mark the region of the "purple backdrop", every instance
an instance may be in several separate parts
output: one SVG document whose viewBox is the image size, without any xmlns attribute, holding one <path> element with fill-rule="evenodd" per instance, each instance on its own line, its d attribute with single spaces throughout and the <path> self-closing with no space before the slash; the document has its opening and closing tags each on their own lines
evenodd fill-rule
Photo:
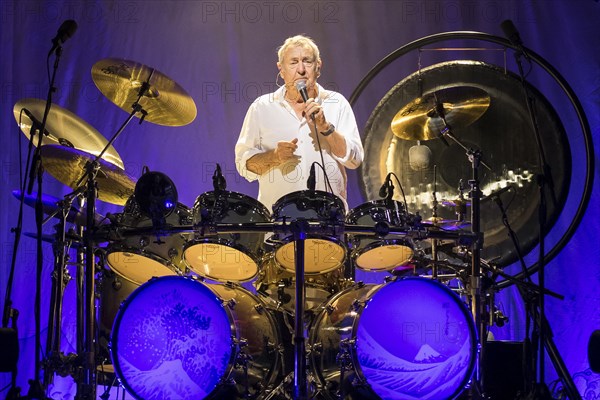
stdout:
<svg viewBox="0 0 600 400">
<path fill-rule="evenodd" d="M 133 60 L 158 69 L 185 88 L 197 104 L 198 114 L 194 122 L 184 127 L 163 127 L 147 122 L 130 124 L 114 143 L 130 175 L 139 177 L 144 166 L 168 174 L 177 186 L 181 203 L 191 207 L 197 195 L 212 189 L 212 175 L 216 162 L 222 165 L 229 189 L 255 197 L 258 187 L 240 178 L 235 170 L 233 149 L 247 108 L 254 98 L 275 88 L 277 46 L 287 37 L 301 32 L 313 37 L 320 46 L 324 63 L 320 83 L 349 97 L 365 74 L 386 55 L 409 42 L 439 32 L 467 30 L 502 36 L 500 22 L 512 18 L 526 45 L 551 63 L 572 86 L 587 114 L 597 144 L 600 133 L 600 2 L 592 0 L 494 1 L 447 0 L 357 1 L 92 1 L 7 1 L 0 2 L 0 134 L 3 142 L 0 157 L 2 188 L 0 195 L 0 242 L 3 250 L 0 271 L 1 306 L 8 277 L 18 205 L 10 191 L 19 188 L 21 163 L 19 153 L 26 145 L 25 137 L 17 128 L 12 112 L 15 102 L 28 97 L 45 99 L 47 91 L 45 57 L 58 27 L 66 19 L 75 19 L 80 27 L 65 45 L 56 83 L 55 103 L 77 114 L 109 139 L 128 115 L 110 102 L 96 88 L 89 72 L 97 61 L 109 57 Z M 566 248 L 547 267 L 547 287 L 565 296 L 565 300 L 547 299 L 548 317 L 558 348 L 581 393 L 600 394 L 591 381 L 599 379 L 589 372 L 586 348 L 591 331 L 600 328 L 599 302 L 600 254 L 597 235 L 599 215 L 598 184 L 594 184 L 592 200 L 582 224 Z M 25 391 L 33 375 L 35 242 L 24 237 L 17 256 L 13 301 L 20 313 L 19 332 L 21 349 L 18 382 Z M 378 101 L 396 83 L 417 69 L 415 53 L 399 59 L 369 86 L 354 107 L 361 130 Z M 536 68 L 531 75 L 564 119 L 574 153 L 573 196 L 582 190 L 582 139 L 570 106 L 558 89 Z M 499 304 L 511 319 L 507 326 L 493 331 L 498 339 L 522 339 L 525 328 L 522 303 L 512 287 L 499 294 Z M 64 332 L 64 352 L 74 350 L 73 286 L 67 287 Z M 42 325 L 46 327 L 53 249 L 45 244 Z M 352 208 L 366 201 L 361 194 L 358 171 L 349 172 L 349 204 Z M 60 197 L 71 190 L 46 174 L 43 192 Z M 24 232 L 34 232 L 33 209 L 26 208 Z M 99 202 L 99 213 L 120 212 L 120 207 Z M 546 380 L 552 382 L 558 377 L 549 361 Z M 9 383 L 9 374 L 0 374 L 0 389 Z M 570 216 L 577 204 L 576 197 L 568 201 Z M 363 279 L 377 281 L 380 276 L 360 275 Z M 559 221 L 559 228 L 569 224 L 568 216 Z M 553 233 L 549 242 L 555 243 L 560 233 Z M 51 222 L 44 229 L 52 232 Z"/>
</svg>

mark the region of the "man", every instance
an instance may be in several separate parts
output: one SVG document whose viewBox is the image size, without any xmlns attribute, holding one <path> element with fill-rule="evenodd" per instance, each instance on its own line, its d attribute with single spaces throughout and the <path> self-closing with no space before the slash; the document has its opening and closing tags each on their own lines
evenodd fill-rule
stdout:
<svg viewBox="0 0 600 400">
<path fill-rule="evenodd" d="M 236 147 L 236 165 L 239 173 L 250 181 L 259 180 L 258 200 L 270 210 L 277 200 L 289 193 L 306 189 L 311 167 L 315 163 L 321 164 L 321 150 L 325 169 L 332 193 L 341 198 L 348 210 L 346 189 L 347 179 L 345 168 L 357 168 L 363 160 L 364 152 L 353 112 L 348 102 L 341 94 L 325 89 L 317 83 L 322 65 L 319 50 L 313 40 L 305 36 L 299 35 L 287 39 L 279 49 L 277 67 L 285 84 L 276 91 L 259 97 L 250 107 L 245 118 Z M 322 169 L 316 165 L 316 190 L 329 191 Z M 308 97 L 305 103 L 297 85 L 305 85 Z"/>
</svg>

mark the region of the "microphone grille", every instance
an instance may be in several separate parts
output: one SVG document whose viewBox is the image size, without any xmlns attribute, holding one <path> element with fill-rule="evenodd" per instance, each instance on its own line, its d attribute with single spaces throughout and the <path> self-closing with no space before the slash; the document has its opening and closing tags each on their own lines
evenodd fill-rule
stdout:
<svg viewBox="0 0 600 400">
<path fill-rule="evenodd" d="M 297 90 L 300 91 L 306 89 L 306 82 L 304 80 L 300 80 L 295 83 L 295 85 Z"/>
</svg>

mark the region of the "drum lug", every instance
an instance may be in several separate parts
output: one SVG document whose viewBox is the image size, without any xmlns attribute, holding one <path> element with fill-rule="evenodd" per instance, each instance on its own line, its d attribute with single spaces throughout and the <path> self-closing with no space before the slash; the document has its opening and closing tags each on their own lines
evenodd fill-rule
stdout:
<svg viewBox="0 0 600 400">
<path fill-rule="evenodd" d="M 352 302 L 351 309 L 352 311 L 357 312 L 365 305 L 365 302 L 357 300 L 355 300 Z"/>
<path fill-rule="evenodd" d="M 262 315 L 265 311 L 264 306 L 261 304 L 256 304 L 254 307 L 254 308 L 259 315 Z"/>
<path fill-rule="evenodd" d="M 336 309 L 337 308 L 330 304 L 328 304 L 325 308 L 325 310 L 327 314 L 328 315 L 329 315 L 335 311 Z"/>
<path fill-rule="evenodd" d="M 228 299 L 230 300 L 223 301 L 223 305 L 225 305 L 226 306 L 232 310 L 234 309 L 237 303 L 235 299 L 231 298 L 233 299 Z"/>
</svg>

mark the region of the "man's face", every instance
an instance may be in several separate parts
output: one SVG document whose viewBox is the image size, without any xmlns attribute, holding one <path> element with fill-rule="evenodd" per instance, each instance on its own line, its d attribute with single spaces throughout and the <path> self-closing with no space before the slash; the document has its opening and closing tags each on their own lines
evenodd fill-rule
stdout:
<svg viewBox="0 0 600 400">
<path fill-rule="evenodd" d="M 287 49 L 283 55 L 283 61 L 277 64 L 287 88 L 295 88 L 296 82 L 300 80 L 304 80 L 308 89 L 314 88 L 320 69 L 320 63 L 317 62 L 311 49 L 299 46 L 295 46 Z"/>
</svg>

